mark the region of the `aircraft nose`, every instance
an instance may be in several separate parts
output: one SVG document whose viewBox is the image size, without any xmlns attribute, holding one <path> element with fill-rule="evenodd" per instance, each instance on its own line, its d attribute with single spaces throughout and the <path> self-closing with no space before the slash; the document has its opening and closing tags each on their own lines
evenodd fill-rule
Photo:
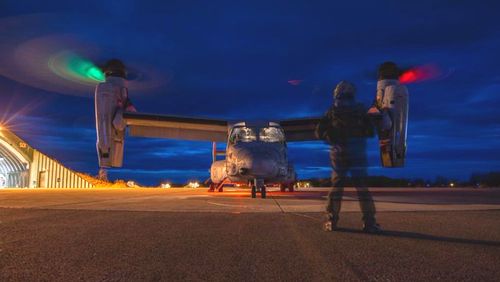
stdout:
<svg viewBox="0 0 500 282">
<path fill-rule="evenodd" d="M 241 150 L 238 154 L 238 160 L 240 163 L 239 169 L 241 174 L 250 175 L 258 177 L 275 177 L 278 173 L 278 164 L 276 156 L 265 152 L 256 151 L 252 150 Z"/>
<path fill-rule="evenodd" d="M 254 157 L 253 161 L 251 162 L 251 166 L 249 169 L 249 173 L 255 176 L 268 177 L 273 177 L 277 175 L 278 171 L 277 163 L 276 160 L 272 159 L 268 159 L 260 157 Z"/>
</svg>

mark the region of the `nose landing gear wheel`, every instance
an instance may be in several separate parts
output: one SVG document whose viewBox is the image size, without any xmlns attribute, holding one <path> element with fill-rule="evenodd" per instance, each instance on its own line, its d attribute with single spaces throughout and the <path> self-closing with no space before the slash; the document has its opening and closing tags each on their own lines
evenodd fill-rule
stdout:
<svg viewBox="0 0 500 282">
<path fill-rule="evenodd" d="M 261 193 L 261 198 L 266 198 L 266 190 L 265 183 L 263 179 L 254 179 L 252 185 L 252 198 L 256 198 L 257 191 Z"/>
<path fill-rule="evenodd" d="M 280 187 L 280 191 L 282 192 L 286 192 L 286 185 L 284 184 L 280 184 L 279 187 Z"/>
</svg>

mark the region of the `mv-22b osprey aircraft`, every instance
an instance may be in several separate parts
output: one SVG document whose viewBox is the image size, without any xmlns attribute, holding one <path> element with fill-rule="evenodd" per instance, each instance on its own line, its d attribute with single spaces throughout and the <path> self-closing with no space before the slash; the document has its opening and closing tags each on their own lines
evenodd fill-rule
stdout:
<svg viewBox="0 0 500 282">
<path fill-rule="evenodd" d="M 251 195 L 254 199 L 259 191 L 262 198 L 266 198 L 266 185 L 279 184 L 282 191 L 293 191 L 294 184 L 297 180 L 297 175 L 287 156 L 287 141 L 299 141 L 318 140 L 315 134 L 315 129 L 321 117 L 294 119 L 275 122 L 242 122 L 232 123 L 222 120 L 141 113 L 136 112 L 129 99 L 127 86 L 125 65 L 120 61 L 115 59 L 109 61 L 103 69 L 106 80 L 95 87 L 95 105 L 97 140 L 97 149 L 100 171 L 105 176 L 106 167 L 122 167 L 125 132 L 128 126 L 129 136 L 209 141 L 213 142 L 213 162 L 210 169 L 211 184 L 209 191 L 222 191 L 225 184 L 232 183 L 242 183 L 251 185 Z M 379 130 L 381 157 L 383 167 L 396 167 L 403 166 L 405 157 L 408 102 L 407 88 L 396 80 L 380 80 L 377 87 L 377 98 L 384 126 Z M 227 142 L 226 152 L 217 152 L 215 142 Z M 226 157 L 222 160 L 215 160 L 221 153 Z"/>
</svg>

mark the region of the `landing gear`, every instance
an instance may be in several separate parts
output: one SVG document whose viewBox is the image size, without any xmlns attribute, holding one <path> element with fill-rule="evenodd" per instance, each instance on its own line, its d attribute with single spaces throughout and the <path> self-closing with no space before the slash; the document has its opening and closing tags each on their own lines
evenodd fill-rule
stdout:
<svg viewBox="0 0 500 282">
<path fill-rule="evenodd" d="M 215 192 L 215 191 L 219 192 L 223 192 L 223 184 L 218 184 L 220 185 L 214 184 L 210 184 L 210 186 L 208 190 L 208 192 Z"/>
<path fill-rule="evenodd" d="M 254 181 L 252 184 L 252 189 L 251 194 L 252 198 L 256 198 L 257 192 L 260 191 L 262 200 L 263 199 L 265 199 L 267 195 L 266 186 L 265 188 L 264 180 L 260 179 L 254 179 Z"/>
<path fill-rule="evenodd" d="M 281 193 L 282 192 L 286 192 L 286 185 L 282 183 L 282 184 L 279 185 Z"/>
<path fill-rule="evenodd" d="M 286 192 L 288 190 L 290 192 L 294 192 L 294 183 L 290 183 L 286 184 L 283 183 L 279 185 L 281 193 L 282 192 Z"/>
<path fill-rule="evenodd" d="M 107 170 L 108 169 L 100 167 L 102 168 L 99 168 L 98 177 L 98 179 L 104 181 L 108 181 L 108 175 Z"/>
<path fill-rule="evenodd" d="M 208 192 L 214 192 L 216 187 L 218 186 L 214 183 L 211 183 L 209 187 Z"/>
<path fill-rule="evenodd" d="M 230 183 L 230 180 L 227 178 L 225 178 L 222 182 L 218 183 L 213 183 L 213 182 L 210 184 L 208 192 L 213 192 L 217 191 L 219 192 L 223 192 L 223 188 L 225 184 Z"/>
</svg>

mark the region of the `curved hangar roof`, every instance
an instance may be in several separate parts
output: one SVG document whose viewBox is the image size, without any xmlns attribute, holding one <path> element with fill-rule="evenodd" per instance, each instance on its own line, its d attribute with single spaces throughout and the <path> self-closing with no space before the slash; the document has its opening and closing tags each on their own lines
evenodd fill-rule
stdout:
<svg viewBox="0 0 500 282">
<path fill-rule="evenodd" d="M 33 157 L 33 149 L 30 147 L 22 140 L 11 132 L 1 127 L 0 132 L 0 173 L 5 174 L 16 172 L 20 172 L 29 169 L 29 165 L 32 161 Z"/>
<path fill-rule="evenodd" d="M 67 168 L 57 161 L 34 149 L 8 129 L 0 127 L 0 188 L 5 187 L 19 187 L 42 188 L 89 188 L 95 186 L 87 180 L 82 178 L 79 174 L 72 170 Z"/>
</svg>

